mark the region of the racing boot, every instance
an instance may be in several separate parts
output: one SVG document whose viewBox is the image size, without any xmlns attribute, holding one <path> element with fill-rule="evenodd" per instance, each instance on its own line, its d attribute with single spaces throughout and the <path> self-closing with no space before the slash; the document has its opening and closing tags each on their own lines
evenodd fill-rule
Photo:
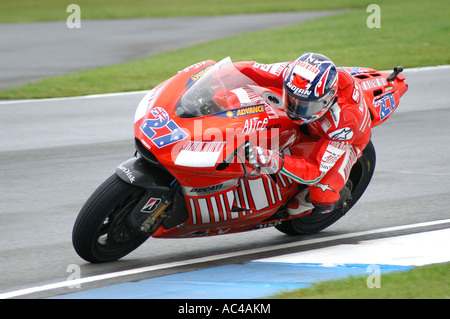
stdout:
<svg viewBox="0 0 450 319">
<path fill-rule="evenodd" d="M 351 193 L 350 189 L 346 186 L 344 186 L 344 187 L 340 192 L 340 198 L 337 203 L 336 203 L 329 205 L 324 205 L 314 204 L 314 209 L 311 214 L 311 215 L 326 214 L 331 212 L 335 209 L 340 210 L 342 214 L 345 214 L 349 209 L 349 205 L 352 199 Z"/>
<path fill-rule="evenodd" d="M 311 203 L 309 194 L 309 190 L 310 189 L 306 188 L 305 189 L 297 193 L 289 202 L 287 206 L 287 211 L 290 216 L 295 216 L 304 213 L 313 209 L 314 209 L 314 205 Z"/>
<path fill-rule="evenodd" d="M 289 202 L 287 206 L 287 211 L 290 216 L 296 216 L 303 213 L 307 212 L 312 209 L 312 214 L 325 214 L 329 213 L 333 211 L 335 206 L 334 204 L 328 205 L 312 204 L 310 200 L 309 191 L 308 187 L 300 192 L 293 198 Z"/>
</svg>

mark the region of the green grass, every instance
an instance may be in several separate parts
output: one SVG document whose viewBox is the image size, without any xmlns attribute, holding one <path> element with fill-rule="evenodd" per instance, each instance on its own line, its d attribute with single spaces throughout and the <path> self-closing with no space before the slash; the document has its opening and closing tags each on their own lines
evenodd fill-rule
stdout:
<svg viewBox="0 0 450 319">
<path fill-rule="evenodd" d="M 352 277 L 344 280 L 324 282 L 316 284 L 309 288 L 300 289 L 292 291 L 280 293 L 272 297 L 274 299 L 450 299 L 450 263 L 423 266 L 415 268 L 409 271 L 384 274 L 381 273 L 380 284 L 380 288 L 367 288 L 367 277 Z"/>
<path fill-rule="evenodd" d="M 272 12 L 337 9 L 346 8 L 364 8 L 371 2 L 367 0 L 324 0 L 320 1 L 300 0 L 224 0 L 173 0 L 169 1 L 157 0 L 73 0 L 0 0 L 0 23 L 18 22 L 66 20 L 69 14 L 65 12 L 68 5 L 74 3 L 80 6 L 83 19 L 107 19 L 149 17 L 180 16 L 238 14 L 265 12 Z"/>
<path fill-rule="evenodd" d="M 302 24 L 276 29 L 249 33 L 217 40 L 123 64 L 82 71 L 62 76 L 48 78 L 38 82 L 0 92 L 0 99 L 34 98 L 55 97 L 150 89 L 190 64 L 207 59 L 220 59 L 229 55 L 234 61 L 245 60 L 253 60 L 263 63 L 292 60 L 305 51 L 320 52 L 332 58 L 337 65 L 356 66 L 366 66 L 378 69 L 390 69 L 394 66 L 399 65 L 410 67 L 446 64 L 450 64 L 450 45 L 448 39 L 450 24 L 448 17 L 449 9 L 447 0 L 431 0 L 425 5 L 420 1 L 400 0 L 396 1 L 380 0 L 381 14 L 381 29 L 368 29 L 365 22 L 369 15 L 366 11 L 366 5 L 359 9 L 335 16 L 322 18 Z M 295 10 L 307 5 L 308 1 L 282 1 L 280 7 L 288 8 L 289 2 Z M 364 2 L 351 0 L 344 2 L 335 2 L 354 8 Z M 260 1 L 261 5 L 269 7 L 269 1 Z"/>
</svg>

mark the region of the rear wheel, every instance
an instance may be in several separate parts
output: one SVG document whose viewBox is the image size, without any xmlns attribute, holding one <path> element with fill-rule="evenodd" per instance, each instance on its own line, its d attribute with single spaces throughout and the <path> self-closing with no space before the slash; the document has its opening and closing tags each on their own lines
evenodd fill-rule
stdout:
<svg viewBox="0 0 450 319">
<path fill-rule="evenodd" d="M 149 236 L 133 229 L 128 224 L 126 218 L 140 200 L 146 193 L 145 189 L 133 186 L 125 182 L 114 174 L 101 185 L 98 188 L 90 197 L 81 210 L 75 222 L 72 235 L 73 246 L 80 257 L 92 263 L 114 261 L 128 254 L 142 244 Z"/>
<path fill-rule="evenodd" d="M 280 231 L 288 235 L 313 234 L 318 232 L 328 227 L 344 216 L 351 207 L 357 202 L 364 192 L 369 184 L 374 172 L 376 159 L 376 155 L 374 147 L 371 140 L 364 150 L 362 155 L 353 166 L 347 184 L 341 191 L 341 199 L 338 203 L 333 211 L 327 214 L 311 214 L 285 222 L 275 227 Z"/>
</svg>

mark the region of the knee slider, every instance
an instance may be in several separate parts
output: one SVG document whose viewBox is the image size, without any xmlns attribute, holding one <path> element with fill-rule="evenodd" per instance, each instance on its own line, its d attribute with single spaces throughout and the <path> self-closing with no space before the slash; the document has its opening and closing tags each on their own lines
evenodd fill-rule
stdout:
<svg viewBox="0 0 450 319">
<path fill-rule="evenodd" d="M 326 214 L 332 212 L 334 209 L 335 204 L 325 205 L 313 204 L 314 206 L 313 212 L 311 213 Z"/>
</svg>

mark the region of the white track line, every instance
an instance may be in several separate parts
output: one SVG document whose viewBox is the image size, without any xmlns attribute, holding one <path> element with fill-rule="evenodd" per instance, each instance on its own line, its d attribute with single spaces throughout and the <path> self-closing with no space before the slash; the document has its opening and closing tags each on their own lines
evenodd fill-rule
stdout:
<svg viewBox="0 0 450 319">
<path fill-rule="evenodd" d="M 407 171 L 399 170 L 386 170 L 380 169 L 376 172 L 383 173 L 404 174 L 407 175 L 418 175 L 437 176 L 450 176 L 450 173 L 440 173 L 422 172 Z"/>
<path fill-rule="evenodd" d="M 118 96 L 122 96 L 139 94 L 144 95 L 151 90 L 144 90 L 140 91 L 119 92 L 113 93 L 97 94 L 66 97 L 45 98 L 39 99 L 29 99 L 7 100 L 1 100 L 0 105 L 15 104 L 23 103 L 44 102 L 60 101 L 69 100 L 86 99 L 105 98 Z"/>
<path fill-rule="evenodd" d="M 143 95 L 150 90 L 143 90 L 141 91 L 119 92 L 115 93 L 97 94 L 68 97 L 53 98 L 35 99 L 10 100 L 6 100 L 0 101 L 0 105 L 25 103 L 52 101 L 64 100 L 81 99 L 101 98 L 128 95 L 141 94 Z M 432 66 L 412 68 L 404 69 L 404 72 L 415 72 L 428 71 L 438 69 L 446 69 L 450 68 L 450 65 L 439 65 L 437 66 Z M 383 70 L 386 72 L 393 71 L 391 70 Z"/>
<path fill-rule="evenodd" d="M 343 239 L 402 230 L 450 223 L 450 218 L 444 220 L 440 220 L 407 225 L 397 226 L 365 231 L 338 235 L 283 244 L 264 247 L 229 253 L 222 254 L 199 258 L 144 267 L 121 271 L 100 275 L 92 276 L 74 280 L 70 280 L 12 291 L 0 294 L 0 299 L 12 298 L 34 293 L 72 286 L 121 277 L 159 270 L 167 269 L 200 263 L 209 262 L 252 254 L 303 246 L 306 245 L 326 242 Z"/>
</svg>

